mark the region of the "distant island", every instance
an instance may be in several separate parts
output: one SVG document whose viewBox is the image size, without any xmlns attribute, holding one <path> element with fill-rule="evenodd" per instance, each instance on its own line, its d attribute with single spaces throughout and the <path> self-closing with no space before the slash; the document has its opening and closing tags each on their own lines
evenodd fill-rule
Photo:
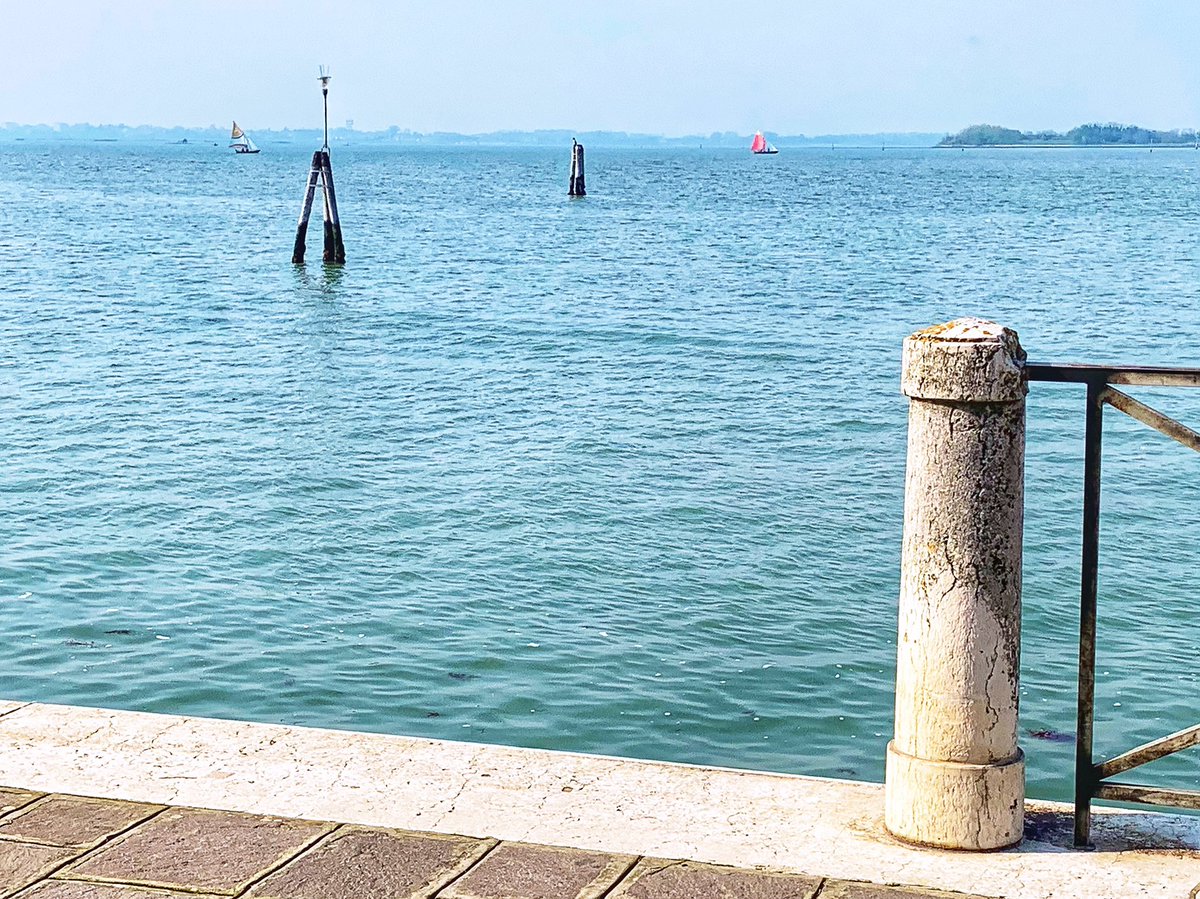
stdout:
<svg viewBox="0 0 1200 899">
<path fill-rule="evenodd" d="M 1006 127 L 984 124 L 972 125 L 953 135 L 947 136 L 936 145 L 940 147 L 1065 146 L 1196 146 L 1200 137 L 1194 129 L 1162 131 L 1131 125 L 1109 123 L 1080 125 L 1065 133 L 1050 131 L 1024 132 Z"/>
<path fill-rule="evenodd" d="M 672 136 L 611 131 L 577 131 L 558 129 L 524 131 L 510 130 L 476 134 L 445 132 L 418 132 L 396 126 L 374 131 L 358 130 L 349 125 L 330 128 L 330 140 L 337 145 L 363 145 L 515 147 L 569 147 L 573 137 L 591 148 L 620 148 L 689 147 L 749 149 L 752 135 L 728 131 L 702 135 Z M 108 141 L 154 143 L 215 143 L 223 148 L 229 141 L 230 126 L 185 127 L 131 126 L 120 124 L 21 124 L 11 122 L 0 124 L 0 141 Z M 936 133 L 871 133 L 808 135 L 789 135 L 763 131 L 768 141 L 780 147 L 930 147 L 939 139 Z M 240 122 L 253 136 L 254 141 L 261 146 L 292 143 L 319 146 L 322 138 L 320 129 L 259 129 L 248 121 Z"/>
</svg>

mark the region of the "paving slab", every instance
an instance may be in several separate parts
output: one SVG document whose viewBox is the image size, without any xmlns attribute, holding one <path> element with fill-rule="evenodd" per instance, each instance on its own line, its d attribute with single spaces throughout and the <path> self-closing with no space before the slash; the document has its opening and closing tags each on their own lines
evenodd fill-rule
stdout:
<svg viewBox="0 0 1200 899">
<path fill-rule="evenodd" d="M 0 815 L 5 815 L 30 803 L 45 794 L 24 790 L 0 787 Z"/>
<path fill-rule="evenodd" d="M 494 840 L 347 827 L 341 829 L 254 886 L 248 895 L 257 899 L 416 899 L 429 896 L 466 870 L 496 844 Z"/>
<path fill-rule="evenodd" d="M 71 879 L 98 880 L 206 892 L 231 894 L 239 891 L 301 851 L 335 826 L 307 821 L 197 809 L 170 809 L 104 846 L 65 871 Z"/>
<path fill-rule="evenodd" d="M 154 889 L 122 885 L 51 879 L 44 881 L 18 894 L 12 899 L 228 899 L 214 894 L 180 893 Z"/>
<path fill-rule="evenodd" d="M 643 859 L 610 895 L 614 899 L 750 899 L 814 899 L 822 884 L 822 878 L 790 874 L 749 871 L 723 866 L 659 859 Z"/>
<path fill-rule="evenodd" d="M 90 847 L 162 811 L 165 806 L 66 796 L 50 796 L 22 809 L 0 821 L 0 837 L 75 847 Z"/>
<path fill-rule="evenodd" d="M 8 841 L 0 841 L 0 895 L 6 896 L 11 892 L 28 885 L 50 873 L 77 854 L 77 850 Z"/>
<path fill-rule="evenodd" d="M 438 899 L 598 899 L 606 894 L 635 863 L 637 857 L 515 843 L 502 843 L 463 877 L 438 894 Z"/>
</svg>

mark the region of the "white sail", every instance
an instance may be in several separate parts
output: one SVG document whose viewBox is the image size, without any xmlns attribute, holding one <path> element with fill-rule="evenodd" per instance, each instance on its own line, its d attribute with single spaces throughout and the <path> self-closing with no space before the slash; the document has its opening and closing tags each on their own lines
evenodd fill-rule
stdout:
<svg viewBox="0 0 1200 899">
<path fill-rule="evenodd" d="M 228 146 L 236 151 L 234 152 L 238 154 L 248 154 L 258 153 L 259 149 L 248 136 L 243 129 L 240 128 L 235 121 L 231 131 L 231 142 Z"/>
</svg>

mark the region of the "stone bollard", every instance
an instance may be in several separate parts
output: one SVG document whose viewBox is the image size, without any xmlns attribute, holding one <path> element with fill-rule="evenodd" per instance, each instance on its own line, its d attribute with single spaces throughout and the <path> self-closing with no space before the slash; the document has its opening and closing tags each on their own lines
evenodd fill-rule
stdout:
<svg viewBox="0 0 1200 899">
<path fill-rule="evenodd" d="M 904 341 L 902 388 L 910 400 L 898 636 L 895 734 L 886 751 L 886 829 L 905 842 L 943 848 L 989 851 L 1017 844 L 1023 836 L 1024 756 L 1017 744 L 1026 375 L 1017 334 L 992 322 L 967 317 L 913 334 Z"/>
</svg>

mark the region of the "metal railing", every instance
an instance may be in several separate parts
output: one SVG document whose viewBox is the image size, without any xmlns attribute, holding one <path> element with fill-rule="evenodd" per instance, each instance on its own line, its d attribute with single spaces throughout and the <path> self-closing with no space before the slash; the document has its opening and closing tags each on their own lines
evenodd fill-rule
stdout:
<svg viewBox="0 0 1200 899">
<path fill-rule="evenodd" d="M 1188 447 L 1200 452 L 1200 434 L 1111 386 L 1200 387 L 1200 368 L 1108 367 L 1030 363 L 1026 366 L 1029 380 L 1087 385 L 1085 437 L 1084 487 L 1076 751 L 1074 841 L 1078 848 L 1090 843 L 1091 802 L 1096 799 L 1200 809 L 1200 791 L 1165 789 L 1151 786 L 1111 781 L 1112 777 L 1190 747 L 1200 745 L 1200 724 L 1145 744 L 1097 764 L 1093 752 L 1098 566 L 1101 473 L 1102 418 L 1105 404 L 1111 406 Z"/>
</svg>

